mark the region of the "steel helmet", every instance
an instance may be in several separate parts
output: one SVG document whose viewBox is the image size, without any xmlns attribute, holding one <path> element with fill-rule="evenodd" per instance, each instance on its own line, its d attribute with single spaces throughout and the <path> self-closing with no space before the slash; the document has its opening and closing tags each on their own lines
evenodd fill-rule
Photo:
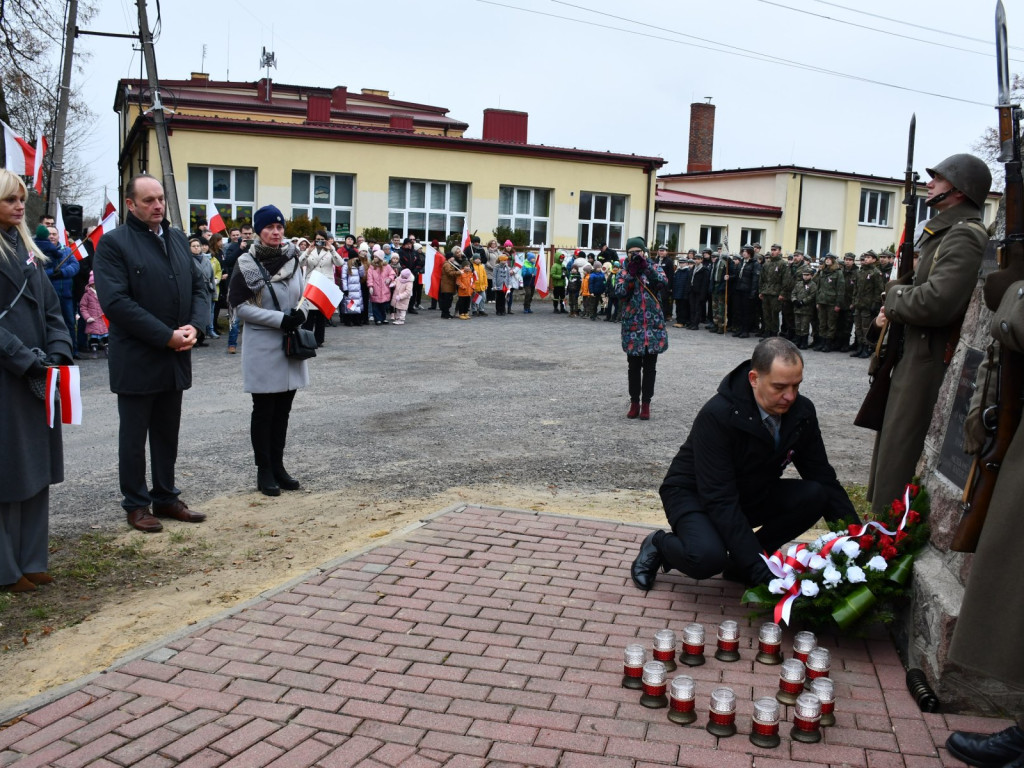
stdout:
<svg viewBox="0 0 1024 768">
<path fill-rule="evenodd" d="M 990 190 L 992 179 L 990 170 L 985 162 L 973 155 L 963 153 L 952 155 L 933 167 L 925 169 L 932 177 L 940 176 L 950 182 L 953 187 L 961 192 L 980 209 L 984 206 L 985 200 Z"/>
</svg>

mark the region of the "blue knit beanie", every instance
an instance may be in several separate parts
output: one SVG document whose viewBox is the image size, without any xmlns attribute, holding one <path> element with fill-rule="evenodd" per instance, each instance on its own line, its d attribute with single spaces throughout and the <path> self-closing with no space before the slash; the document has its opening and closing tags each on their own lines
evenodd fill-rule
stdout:
<svg viewBox="0 0 1024 768">
<path fill-rule="evenodd" d="M 258 235 L 266 227 L 274 223 L 279 223 L 284 224 L 285 220 L 280 210 L 276 206 L 268 205 L 257 210 L 253 217 L 253 226 L 254 232 Z"/>
</svg>

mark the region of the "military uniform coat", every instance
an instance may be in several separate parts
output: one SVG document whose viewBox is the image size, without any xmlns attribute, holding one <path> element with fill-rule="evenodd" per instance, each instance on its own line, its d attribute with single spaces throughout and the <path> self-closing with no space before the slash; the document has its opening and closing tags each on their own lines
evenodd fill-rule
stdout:
<svg viewBox="0 0 1024 768">
<path fill-rule="evenodd" d="M 1024 634 L 1024 594 L 1019 586 L 1024 582 L 1024 559 L 1020 555 L 1020 543 L 1024 538 L 1024 517 L 1021 513 L 1020 500 L 1024 495 L 1024 474 L 1018 470 L 1024 465 L 1024 423 L 1018 425 L 1004 460 L 973 561 L 958 621 L 955 627 L 950 648 L 950 658 L 957 664 L 1013 686 L 1024 687 L 1024 653 L 1019 640 Z M 1018 281 L 1009 287 L 993 320 L 992 335 L 998 344 L 1017 353 L 1024 353 L 1024 281 Z M 982 394 L 984 371 L 979 371 L 977 398 Z"/>
<path fill-rule="evenodd" d="M 988 235 L 980 219 L 980 211 L 972 203 L 961 203 L 929 220 L 919 241 L 921 255 L 911 285 L 892 284 L 887 291 L 885 301 L 886 318 L 905 325 L 903 353 L 894 370 L 882 428 L 876 437 L 867 496 L 874 512 L 879 513 L 904 492 L 905 485 L 910 482 L 921 454 L 933 411 L 948 364 L 946 347 L 959 327 L 978 279 L 983 254 Z"/>
<path fill-rule="evenodd" d="M 4 469 L 0 474 L 0 503 L 20 502 L 31 498 L 48 486 L 63 481 L 63 458 L 60 419 L 56 418 L 52 430 L 46 423 L 44 402 L 32 393 L 23 373 L 38 359 L 32 348 L 72 357 L 71 341 L 62 315 L 58 297 L 43 268 L 28 260 L 28 250 L 19 237 L 15 254 L 11 260 L 0 254 L 0 312 L 10 305 L 27 279 L 25 290 L 11 309 L 0 321 L 0 442 L 6 449 Z"/>
<path fill-rule="evenodd" d="M 209 322 L 209 306 L 206 286 L 183 233 L 163 221 L 163 236 L 156 235 L 140 220 L 128 212 L 125 223 L 100 239 L 94 259 L 95 288 L 110 324 L 108 362 L 111 390 L 118 394 L 143 395 L 187 389 L 191 386 L 191 351 L 173 351 L 167 345 L 176 329 L 190 324 L 198 330 L 205 329 Z"/>
</svg>

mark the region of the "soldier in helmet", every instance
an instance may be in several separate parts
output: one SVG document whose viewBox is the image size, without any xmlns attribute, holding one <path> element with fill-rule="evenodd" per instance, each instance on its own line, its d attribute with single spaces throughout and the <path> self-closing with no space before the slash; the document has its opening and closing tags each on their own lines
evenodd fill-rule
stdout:
<svg viewBox="0 0 1024 768">
<path fill-rule="evenodd" d="M 844 302 L 844 284 L 842 272 L 837 265 L 836 256 L 832 253 L 827 253 L 824 258 L 824 265 L 817 275 L 818 290 L 816 299 L 818 323 L 816 327 L 816 341 L 814 349 L 823 352 L 833 351 L 836 347 L 837 322 Z"/>
<path fill-rule="evenodd" d="M 888 285 L 884 306 L 875 322 L 880 326 L 885 319 L 905 325 L 903 353 L 893 372 L 890 393 L 881 430 L 876 437 L 867 493 L 874 513 L 881 513 L 903 490 L 914 474 L 944 375 L 957 344 L 961 324 L 976 283 L 989 233 L 982 222 L 982 210 L 991 185 L 991 173 L 983 160 L 968 154 L 955 154 L 926 171 L 932 176 L 927 185 L 927 202 L 938 214 L 926 222 L 918 244 L 922 253 L 912 278 Z"/>
<path fill-rule="evenodd" d="M 861 266 L 857 274 L 857 282 L 854 294 L 853 304 L 856 312 L 855 324 L 856 344 L 851 356 L 867 359 L 871 356 L 871 345 L 868 341 L 868 333 L 881 307 L 884 293 L 885 281 L 877 267 L 878 256 L 873 250 L 869 250 L 861 255 Z"/>
</svg>

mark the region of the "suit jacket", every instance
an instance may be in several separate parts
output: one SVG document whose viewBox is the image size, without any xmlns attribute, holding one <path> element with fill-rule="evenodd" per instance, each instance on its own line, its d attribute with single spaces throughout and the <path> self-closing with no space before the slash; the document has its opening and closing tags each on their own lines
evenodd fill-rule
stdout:
<svg viewBox="0 0 1024 768">
<path fill-rule="evenodd" d="M 197 329 L 204 329 L 209 321 L 209 304 L 204 279 L 191 255 L 185 234 L 163 221 L 163 236 L 158 236 L 130 212 L 124 224 L 101 237 L 94 259 L 95 287 L 110 324 L 108 359 L 111 390 L 116 393 L 139 395 L 186 389 L 191 386 L 191 353 L 171 350 L 167 345 L 176 329 L 191 324 Z"/>
</svg>

